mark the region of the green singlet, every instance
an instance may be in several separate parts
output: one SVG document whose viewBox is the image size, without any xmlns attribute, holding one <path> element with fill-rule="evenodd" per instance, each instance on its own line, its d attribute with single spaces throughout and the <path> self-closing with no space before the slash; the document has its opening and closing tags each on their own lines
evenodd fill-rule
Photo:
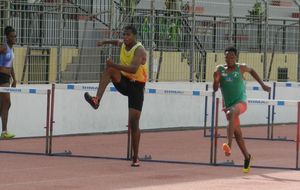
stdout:
<svg viewBox="0 0 300 190">
<path fill-rule="evenodd" d="M 225 107 L 228 108 L 240 102 L 246 102 L 247 96 L 246 98 L 246 93 L 245 82 L 243 78 L 242 74 L 240 71 L 240 64 L 236 63 L 236 69 L 228 74 L 226 70 L 224 67 L 226 65 L 219 66 L 219 70 L 221 74 L 220 82 L 220 86 L 222 94 L 224 99 Z"/>
</svg>

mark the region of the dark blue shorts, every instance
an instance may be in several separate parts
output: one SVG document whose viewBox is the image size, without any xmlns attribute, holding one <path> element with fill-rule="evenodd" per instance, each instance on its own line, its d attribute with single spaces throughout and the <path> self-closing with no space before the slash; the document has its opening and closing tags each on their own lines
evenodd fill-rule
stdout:
<svg viewBox="0 0 300 190">
<path fill-rule="evenodd" d="M 3 84 L 10 83 L 10 80 L 11 76 L 4 73 L 0 73 L 0 85 Z"/>
</svg>

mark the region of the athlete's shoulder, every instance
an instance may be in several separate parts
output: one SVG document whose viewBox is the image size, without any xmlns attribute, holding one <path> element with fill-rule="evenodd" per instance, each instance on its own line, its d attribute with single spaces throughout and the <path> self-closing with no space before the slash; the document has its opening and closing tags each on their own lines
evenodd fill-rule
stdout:
<svg viewBox="0 0 300 190">
<path fill-rule="evenodd" d="M 5 53 L 7 52 L 7 48 L 6 44 L 2 44 L 4 43 L 0 44 L 0 54 Z"/>
<path fill-rule="evenodd" d="M 252 70 L 246 63 L 239 63 L 238 68 L 239 66 L 239 68 L 242 73 L 249 72 Z"/>
<path fill-rule="evenodd" d="M 145 49 L 142 43 L 138 41 L 136 45 L 138 50 L 139 47 L 140 48 Z"/>
<path fill-rule="evenodd" d="M 136 51 L 145 52 L 146 52 L 146 50 L 144 46 L 143 46 L 141 42 L 138 42 L 136 49 Z"/>
<path fill-rule="evenodd" d="M 248 65 L 245 63 L 236 63 L 238 66 L 242 67 L 246 67 Z"/>
<path fill-rule="evenodd" d="M 226 68 L 226 64 L 221 64 L 216 66 L 216 70 L 221 70 Z"/>
<path fill-rule="evenodd" d="M 245 63 L 237 63 L 238 67 L 243 70 L 244 69 L 248 69 L 250 67 Z"/>
<path fill-rule="evenodd" d="M 220 64 L 215 67 L 217 68 L 223 68 L 227 65 L 225 64 Z"/>
<path fill-rule="evenodd" d="M 126 45 L 123 41 L 119 41 L 119 44 L 121 48 L 125 48 L 126 46 Z"/>
</svg>

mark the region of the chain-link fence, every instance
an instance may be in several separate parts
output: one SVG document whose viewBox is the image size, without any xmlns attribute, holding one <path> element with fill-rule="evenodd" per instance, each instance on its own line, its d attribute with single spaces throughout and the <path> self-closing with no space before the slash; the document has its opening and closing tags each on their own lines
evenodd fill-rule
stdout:
<svg viewBox="0 0 300 190">
<path fill-rule="evenodd" d="M 211 81 L 213 72 L 216 65 L 224 63 L 223 51 L 226 46 L 233 45 L 240 51 L 239 62 L 244 62 L 256 69 L 259 74 L 264 80 L 293 81 L 300 81 L 299 41 L 300 37 L 299 26 L 299 0 L 293 0 L 188 0 L 164 0 L 160 1 L 150 0 L 7 0 L 0 0 L 0 33 L 2 41 L 4 41 L 3 29 L 8 25 L 12 25 L 16 30 L 18 36 L 17 43 L 14 48 L 15 54 L 14 65 L 18 81 L 24 83 L 73 82 L 98 82 L 101 73 L 105 68 L 105 60 L 111 56 L 115 62 L 119 62 L 119 49 L 111 46 L 101 47 L 96 47 L 96 41 L 103 39 L 121 38 L 122 28 L 127 25 L 134 25 L 138 31 L 138 38 L 144 45 L 148 53 L 149 81 Z"/>
</svg>

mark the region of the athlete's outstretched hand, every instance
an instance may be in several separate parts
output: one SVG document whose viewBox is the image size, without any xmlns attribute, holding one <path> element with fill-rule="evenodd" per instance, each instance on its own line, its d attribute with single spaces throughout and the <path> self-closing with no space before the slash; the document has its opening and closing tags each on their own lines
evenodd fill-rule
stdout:
<svg viewBox="0 0 300 190">
<path fill-rule="evenodd" d="M 262 86 L 263 90 L 267 92 L 271 92 L 271 87 L 268 86 L 264 84 Z"/>
<path fill-rule="evenodd" d="M 110 57 L 108 60 L 107 58 L 106 65 L 108 67 L 112 67 L 113 63 L 114 64 L 112 59 Z"/>
<path fill-rule="evenodd" d="M 98 41 L 97 44 L 97 46 L 100 46 L 104 45 L 104 41 Z"/>
<path fill-rule="evenodd" d="M 16 87 L 16 82 L 17 81 L 13 80 L 11 87 Z"/>
</svg>

